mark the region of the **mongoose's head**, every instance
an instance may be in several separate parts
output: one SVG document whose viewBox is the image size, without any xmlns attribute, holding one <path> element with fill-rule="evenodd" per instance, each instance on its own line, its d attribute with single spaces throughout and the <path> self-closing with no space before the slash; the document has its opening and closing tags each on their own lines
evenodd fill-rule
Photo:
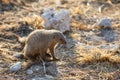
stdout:
<svg viewBox="0 0 120 80">
<path fill-rule="evenodd" d="M 58 31 L 59 32 L 54 32 L 54 36 L 53 37 L 55 41 L 56 42 L 62 44 L 66 44 L 67 42 L 64 35 L 60 32 Z"/>
</svg>

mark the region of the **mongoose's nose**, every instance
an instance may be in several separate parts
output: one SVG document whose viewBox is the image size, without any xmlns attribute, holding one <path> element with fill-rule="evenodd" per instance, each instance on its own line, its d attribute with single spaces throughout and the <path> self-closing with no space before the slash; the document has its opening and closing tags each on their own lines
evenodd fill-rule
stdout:
<svg viewBox="0 0 120 80">
<path fill-rule="evenodd" d="M 67 41 L 65 41 L 64 44 L 67 44 Z"/>
</svg>

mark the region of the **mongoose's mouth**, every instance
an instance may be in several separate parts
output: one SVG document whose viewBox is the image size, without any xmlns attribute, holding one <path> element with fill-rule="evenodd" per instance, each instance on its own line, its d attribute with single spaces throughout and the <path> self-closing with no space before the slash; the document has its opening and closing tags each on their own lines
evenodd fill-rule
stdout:
<svg viewBox="0 0 120 80">
<path fill-rule="evenodd" d="M 65 40 L 64 39 L 63 44 L 67 44 L 67 41 Z"/>
<path fill-rule="evenodd" d="M 67 44 L 67 41 L 63 39 L 60 39 L 60 42 L 58 43 L 63 44 Z"/>
</svg>

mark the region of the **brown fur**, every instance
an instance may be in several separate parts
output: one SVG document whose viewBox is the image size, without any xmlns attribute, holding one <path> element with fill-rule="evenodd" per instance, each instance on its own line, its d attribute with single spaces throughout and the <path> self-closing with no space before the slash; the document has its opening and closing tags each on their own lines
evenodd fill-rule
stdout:
<svg viewBox="0 0 120 80">
<path fill-rule="evenodd" d="M 33 62 L 39 59 L 40 62 L 42 58 L 44 60 L 46 56 L 47 51 L 49 48 L 52 58 L 53 56 L 53 60 L 58 60 L 54 55 L 54 48 L 57 43 L 64 44 L 66 44 L 66 41 L 63 34 L 59 31 L 55 30 L 47 30 L 41 29 L 43 30 L 36 30 L 31 33 L 26 40 L 24 49 L 24 53 L 23 55 L 27 58 Z"/>
</svg>

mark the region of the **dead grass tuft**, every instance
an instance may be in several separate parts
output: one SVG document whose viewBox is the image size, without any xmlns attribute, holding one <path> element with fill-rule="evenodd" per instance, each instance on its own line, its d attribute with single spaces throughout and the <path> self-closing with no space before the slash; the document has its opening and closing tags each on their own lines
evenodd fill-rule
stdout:
<svg viewBox="0 0 120 80">
<path fill-rule="evenodd" d="M 77 7 L 73 7 L 75 8 L 70 9 L 70 13 L 73 14 L 82 14 L 82 12 L 79 6 Z"/>
<path fill-rule="evenodd" d="M 93 26 L 88 26 L 81 22 L 75 21 L 77 20 L 72 20 L 71 26 L 80 30 L 89 30 L 93 29 Z"/>
<path fill-rule="evenodd" d="M 72 38 L 76 39 L 76 38 L 80 40 L 81 38 L 80 39 L 80 34 L 76 33 L 71 33 L 70 36 Z"/>
<path fill-rule="evenodd" d="M 120 63 L 120 56 L 116 55 L 110 57 L 110 62 L 113 63 L 118 63 L 116 64 Z"/>
<path fill-rule="evenodd" d="M 20 20 L 23 22 L 27 23 L 27 24 L 32 26 L 36 29 L 43 29 L 42 23 L 43 19 L 40 17 L 36 15 L 34 16 L 28 17 L 24 17 Z"/>
<path fill-rule="evenodd" d="M 90 53 L 85 53 L 85 52 L 80 54 L 79 52 L 79 54 L 83 57 L 78 57 L 77 60 L 79 63 L 84 63 L 82 64 L 86 63 L 90 63 L 103 62 L 116 63 L 116 64 L 120 63 L 120 56 L 119 55 L 114 53 L 114 51 L 110 51 L 101 49 L 95 49 L 87 51 Z"/>
<path fill-rule="evenodd" d="M 81 63 L 90 63 L 94 61 L 94 56 L 90 54 L 83 54 L 81 59 L 80 60 Z"/>
<path fill-rule="evenodd" d="M 111 74 L 107 73 L 100 72 L 99 75 L 99 80 L 114 80 L 113 76 Z"/>
<path fill-rule="evenodd" d="M 120 24 L 114 24 L 113 23 L 112 28 L 120 28 Z"/>
<path fill-rule="evenodd" d="M 110 61 L 110 59 L 112 55 L 112 54 L 107 53 L 103 54 L 105 53 L 101 53 L 101 55 L 98 61 L 104 62 L 105 61 Z"/>
<path fill-rule="evenodd" d="M 11 0 L 2 0 L 2 3 L 7 4 L 9 4 Z"/>
</svg>

